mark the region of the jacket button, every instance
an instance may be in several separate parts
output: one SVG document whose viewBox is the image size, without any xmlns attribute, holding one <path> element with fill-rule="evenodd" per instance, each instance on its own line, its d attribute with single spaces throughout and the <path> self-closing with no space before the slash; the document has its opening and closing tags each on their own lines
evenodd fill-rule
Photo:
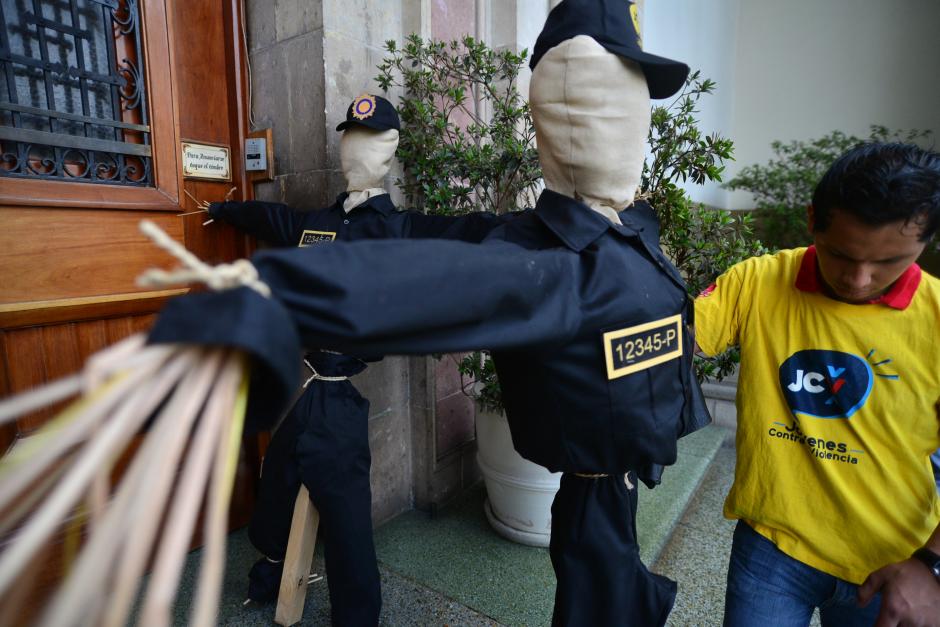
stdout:
<svg viewBox="0 0 940 627">
<path fill-rule="evenodd" d="M 346 225 L 350 224 L 348 219 L 344 219 L 343 223 Z"/>
</svg>

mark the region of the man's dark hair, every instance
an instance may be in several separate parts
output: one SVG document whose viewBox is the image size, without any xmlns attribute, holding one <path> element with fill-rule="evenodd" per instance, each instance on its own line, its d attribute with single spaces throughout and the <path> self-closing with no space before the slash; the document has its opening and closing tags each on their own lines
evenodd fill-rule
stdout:
<svg viewBox="0 0 940 627">
<path fill-rule="evenodd" d="M 873 226 L 878 226 L 897 221 L 915 222 L 924 228 L 920 241 L 929 241 L 940 226 L 940 154 L 910 144 L 873 142 L 861 144 L 838 158 L 820 180 L 813 195 L 814 231 L 823 232 L 829 227 L 832 209 L 837 208 L 850 214 L 863 223 Z"/>
</svg>

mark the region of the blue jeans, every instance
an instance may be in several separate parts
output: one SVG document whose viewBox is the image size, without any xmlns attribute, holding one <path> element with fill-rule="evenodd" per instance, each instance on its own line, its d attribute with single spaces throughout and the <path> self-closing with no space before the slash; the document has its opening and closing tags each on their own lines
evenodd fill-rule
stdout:
<svg viewBox="0 0 940 627">
<path fill-rule="evenodd" d="M 867 627 L 875 624 L 880 604 L 880 594 L 866 608 L 859 608 L 856 602 L 857 586 L 809 566 L 781 552 L 773 543 L 756 532 L 746 523 L 739 521 L 735 529 L 727 582 L 724 621 L 724 627 L 805 627 L 809 625 L 814 608 L 819 607 L 822 627 Z"/>
</svg>

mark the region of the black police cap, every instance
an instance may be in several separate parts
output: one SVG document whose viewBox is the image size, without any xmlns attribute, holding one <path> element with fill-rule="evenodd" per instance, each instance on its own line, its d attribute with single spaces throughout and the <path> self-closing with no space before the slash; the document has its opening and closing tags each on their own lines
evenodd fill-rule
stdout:
<svg viewBox="0 0 940 627">
<path fill-rule="evenodd" d="M 581 35 L 589 35 L 610 52 L 638 63 L 644 72 L 651 98 L 657 99 L 669 97 L 681 89 L 689 72 L 689 67 L 683 63 L 643 52 L 635 23 L 637 7 L 629 0 L 564 0 L 549 13 L 543 29 L 536 42 L 529 66 L 534 70 L 538 62 L 547 51 L 566 40 Z"/>
<path fill-rule="evenodd" d="M 342 131 L 354 124 L 381 131 L 392 129 L 400 130 L 400 123 L 398 114 L 393 105 L 386 99 L 376 95 L 368 94 L 362 94 L 353 100 L 347 111 L 346 120 L 336 127 L 336 131 Z"/>
</svg>

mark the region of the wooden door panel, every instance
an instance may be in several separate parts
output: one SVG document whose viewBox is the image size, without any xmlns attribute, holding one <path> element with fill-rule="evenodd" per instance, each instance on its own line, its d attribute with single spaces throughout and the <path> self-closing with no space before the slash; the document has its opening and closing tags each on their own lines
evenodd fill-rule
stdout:
<svg viewBox="0 0 940 627">
<path fill-rule="evenodd" d="M 70 321 L 112 319 L 122 316 L 131 316 L 155 312 L 159 310 L 168 298 L 186 293 L 189 289 L 181 288 L 160 291 L 73 298 L 64 298 L 45 301 L 29 301 L 6 304 L 0 304 L 0 329 L 8 329 L 55 324 Z"/>
<path fill-rule="evenodd" d="M 184 190 L 201 200 L 221 200 L 233 185 L 238 188 L 235 199 L 251 199 L 242 162 L 247 106 L 240 0 L 140 0 L 143 21 L 154 174 L 154 187 L 126 187 L 75 182 L 2 178 L 0 187 L 0 397 L 25 390 L 77 371 L 91 354 L 130 335 L 148 329 L 163 302 L 186 289 L 149 290 L 136 287 L 135 278 L 148 267 L 171 268 L 178 263 L 138 232 L 139 219 L 149 218 L 208 263 L 229 262 L 251 251 L 251 241 L 225 225 L 202 226 L 206 214 L 179 217 L 175 214 L 196 209 Z M 230 146 L 233 182 L 182 179 L 180 163 L 180 140 Z M 253 505 L 260 461 L 261 439 L 245 437 L 230 514 L 232 526 L 245 525 Z M 62 532 L 43 549 L 43 566 L 30 593 L 37 600 L 60 576 L 68 552 Z M 59 409 L 48 408 L 0 428 L 0 453 L 35 431 Z M 115 464 L 115 480 L 126 464 L 126 455 Z M 32 3 L 17 3 L 18 10 L 32 11 Z"/>
<path fill-rule="evenodd" d="M 11 339 L 10 333 L 4 333 L 4 362 L 5 374 L 4 379 L 6 391 L 11 394 L 23 390 L 30 389 L 50 380 L 45 371 L 42 336 L 42 327 L 24 329 Z M 45 421 L 49 414 L 50 410 L 45 410 L 20 419 L 16 424 L 16 432 L 32 432 Z M 7 444 L 12 444 L 12 438 Z"/>
<path fill-rule="evenodd" d="M 109 339 L 108 326 L 107 321 L 103 320 L 94 320 L 86 322 L 74 324 L 76 339 L 79 349 L 80 354 L 85 355 L 89 355 L 112 343 Z"/>
<path fill-rule="evenodd" d="M 86 209 L 50 209 L 30 207 L 2 207 L 0 211 L 0 274 L 4 279 L 0 284 L 0 304 L 17 303 L 148 291 L 135 285 L 135 278 L 149 267 L 171 267 L 176 264 L 169 255 L 152 244 L 138 229 L 139 221 L 144 218 L 152 220 L 175 239 L 183 241 L 182 220 L 174 214 L 137 211 L 98 211 Z"/>
<path fill-rule="evenodd" d="M 10 393 L 27 390 L 46 382 L 55 380 L 80 370 L 88 356 L 134 333 L 146 330 L 152 324 L 153 314 L 105 320 L 98 320 L 7 330 L 3 332 L 2 359 L 4 388 Z M 43 425 L 46 420 L 57 412 L 59 406 L 44 409 L 16 421 L 18 436 L 27 436 Z"/>
<path fill-rule="evenodd" d="M 229 103 L 234 96 L 232 82 L 222 78 L 231 76 L 232 66 L 227 65 L 229 52 L 226 47 L 226 21 L 220 13 L 227 10 L 219 7 L 225 3 L 201 0 L 192 2 L 172 2 L 167 4 L 167 18 L 173 33 L 173 51 L 174 81 L 179 92 L 178 101 L 180 109 L 180 135 L 182 139 L 191 139 L 198 142 L 232 145 L 231 121 L 228 113 Z M 206 50 L 212 50 L 214 54 L 206 54 Z"/>
</svg>

